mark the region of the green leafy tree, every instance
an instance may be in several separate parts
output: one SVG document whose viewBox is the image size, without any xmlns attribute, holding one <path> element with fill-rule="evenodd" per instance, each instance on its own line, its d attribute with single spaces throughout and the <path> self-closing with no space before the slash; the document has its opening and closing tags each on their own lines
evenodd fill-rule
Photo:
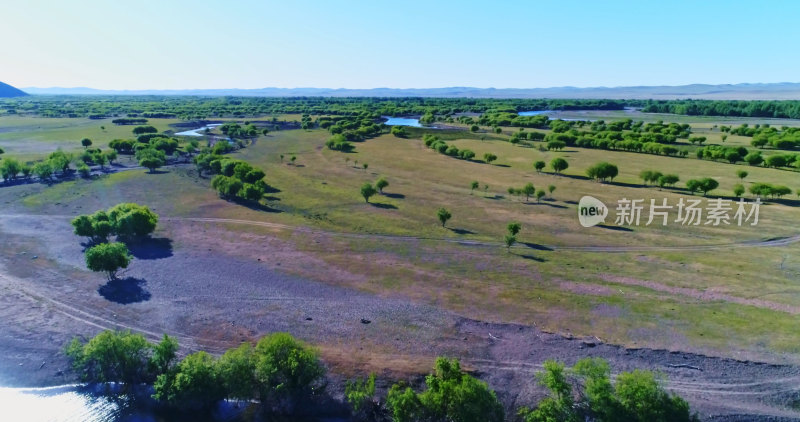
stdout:
<svg viewBox="0 0 800 422">
<path fill-rule="evenodd" d="M 516 243 L 517 239 L 515 235 L 511 234 L 506 234 L 504 237 L 504 243 L 508 251 L 510 251 L 510 247 L 511 247 Z"/>
<path fill-rule="evenodd" d="M 389 182 L 383 177 L 380 177 L 375 183 L 375 187 L 378 189 L 379 193 L 383 194 L 383 189 L 389 186 Z"/>
<path fill-rule="evenodd" d="M 316 351 L 305 344 L 295 339 L 287 333 L 276 333 L 261 339 L 257 344 L 255 350 L 255 374 L 260 390 L 260 397 L 263 403 L 270 405 L 276 410 L 291 412 L 299 401 L 308 399 L 322 390 L 325 370 Z"/>
<path fill-rule="evenodd" d="M 568 168 L 569 166 L 568 162 L 564 159 L 559 157 L 552 160 L 551 159 L 550 165 L 553 170 L 556 174 L 559 174 Z"/>
<path fill-rule="evenodd" d="M 227 393 L 228 397 L 240 400 L 249 400 L 258 395 L 258 385 L 255 374 L 255 355 L 253 347 L 248 343 L 243 343 L 237 348 L 227 350 L 220 358 L 217 364 L 219 373 L 223 384 Z"/>
<path fill-rule="evenodd" d="M 176 339 L 165 334 L 164 334 L 161 341 L 155 345 L 152 346 L 152 354 L 149 359 L 149 365 L 153 374 L 162 374 L 167 373 L 172 370 L 176 359 L 179 346 Z"/>
<path fill-rule="evenodd" d="M 155 127 L 147 125 L 143 126 L 138 126 L 132 129 L 132 132 L 134 135 L 153 134 L 157 133 L 158 131 Z"/>
<path fill-rule="evenodd" d="M 88 268 L 94 272 L 105 272 L 109 281 L 116 280 L 118 271 L 128 267 L 131 259 L 128 249 L 123 243 L 116 242 L 112 243 L 101 243 L 86 250 L 85 257 L 85 261 Z"/>
<path fill-rule="evenodd" d="M 458 361 L 440 357 L 436 359 L 435 372 L 426 377 L 426 391 L 417 394 L 410 388 L 396 384 L 390 389 L 387 399 L 387 405 L 395 422 L 438 421 L 465 422 L 499 422 L 504 420 L 504 411 L 494 392 L 483 382 L 463 372 Z"/>
<path fill-rule="evenodd" d="M 153 148 L 145 148 L 137 151 L 135 155 L 140 166 L 147 168 L 152 173 L 158 168 L 163 167 L 166 163 L 166 155 L 164 151 Z"/>
<path fill-rule="evenodd" d="M 99 211 L 91 215 L 81 215 L 73 219 L 71 223 L 74 229 L 74 233 L 79 236 L 88 237 L 91 243 L 99 243 L 106 242 L 108 238 L 113 232 L 113 226 L 107 214 L 103 211 Z"/>
<path fill-rule="evenodd" d="M 709 192 L 717 188 L 719 184 L 715 179 L 711 178 L 703 178 L 701 179 L 694 179 L 688 180 L 686 185 L 688 190 L 689 190 L 693 193 L 697 191 L 703 192 L 704 197 Z"/>
<path fill-rule="evenodd" d="M 736 184 L 733 189 L 733 191 L 734 195 L 738 198 L 742 196 L 744 194 L 745 190 L 744 186 L 741 184 Z"/>
<path fill-rule="evenodd" d="M 437 217 L 440 222 L 442 225 L 442 227 L 446 227 L 446 222 L 452 218 L 452 214 L 447 209 L 442 207 L 437 210 Z"/>
<path fill-rule="evenodd" d="M 132 333 L 128 331 L 113 331 L 107 330 L 100 333 L 85 343 L 76 338 L 67 345 L 65 352 L 74 369 L 83 381 L 95 383 L 117 382 L 133 385 L 152 380 L 152 376 L 148 369 L 148 364 L 152 351 L 152 346 L 142 335 Z"/>
<path fill-rule="evenodd" d="M 546 165 L 544 161 L 537 161 L 533 164 L 535 169 L 539 174 L 544 169 Z"/>
<path fill-rule="evenodd" d="M 6 158 L 0 162 L 0 173 L 5 181 L 16 180 L 19 173 L 21 173 L 23 166 L 20 162 L 15 159 L 11 158 Z"/>
<path fill-rule="evenodd" d="M 548 187 L 548 191 L 550 195 L 551 199 L 553 193 L 556 189 L 556 186 L 554 185 L 549 185 Z"/>
<path fill-rule="evenodd" d="M 515 237 L 520 231 L 522 227 L 520 222 L 509 222 L 507 226 L 507 232 Z"/>
<path fill-rule="evenodd" d="M 154 385 L 154 393 L 153 397 L 176 407 L 191 409 L 208 409 L 225 397 L 225 390 L 216 367 L 216 362 L 213 357 L 204 351 L 200 351 L 186 356 L 173 371 L 158 376 Z"/>
<path fill-rule="evenodd" d="M 536 193 L 537 202 L 541 202 L 541 200 L 546 194 L 544 190 L 538 190 Z"/>
<path fill-rule="evenodd" d="M 737 177 L 741 180 L 744 180 L 749 174 L 747 171 L 743 170 L 738 170 L 736 173 Z"/>
<path fill-rule="evenodd" d="M 347 381 L 345 387 L 345 396 L 348 403 L 351 406 L 353 415 L 356 420 L 371 421 L 379 419 L 379 404 L 375 399 L 375 387 L 376 375 L 372 372 L 367 379 L 359 380 Z"/>
<path fill-rule="evenodd" d="M 673 186 L 680 180 L 678 175 L 672 174 L 666 174 L 658 177 L 657 181 L 658 185 L 662 188 L 666 186 Z"/>
<path fill-rule="evenodd" d="M 526 201 L 529 201 L 530 196 L 531 196 L 535 195 L 536 191 L 535 187 L 532 183 L 528 183 L 523 186 L 521 193 L 525 195 L 526 197 Z"/>
<path fill-rule="evenodd" d="M 92 141 L 91 140 L 87 138 L 83 138 L 81 141 L 81 145 L 86 149 L 88 149 L 88 147 L 92 145 Z"/>
<path fill-rule="evenodd" d="M 498 157 L 496 155 L 489 153 L 485 153 L 483 156 L 484 161 L 488 164 L 489 164 L 494 161 L 497 160 Z"/>
<path fill-rule="evenodd" d="M 44 181 L 50 181 L 54 172 L 53 167 L 50 162 L 39 162 L 34 165 L 32 169 L 33 174 L 41 180 Z"/>
<path fill-rule="evenodd" d="M 365 202 L 369 203 L 369 199 L 377 193 L 377 191 L 373 185 L 369 183 L 365 183 L 360 187 L 360 192 L 362 196 L 365 200 Z"/>
<path fill-rule="evenodd" d="M 57 150 L 49 155 L 48 160 L 47 160 L 51 166 L 53 171 L 58 170 L 62 172 L 62 175 L 66 175 L 69 171 L 69 167 L 72 162 L 74 158 L 71 154 L 68 154 L 60 150 Z"/>
<path fill-rule="evenodd" d="M 470 185 L 470 190 L 471 188 L 470 194 L 472 195 L 475 189 L 479 188 L 480 185 L 478 181 L 472 181 Z"/>
<path fill-rule="evenodd" d="M 146 206 L 141 205 L 134 203 L 121 203 L 108 210 L 108 215 L 112 225 L 114 233 L 119 237 L 128 239 L 141 238 L 150 235 L 156 228 L 159 217 Z"/>
</svg>

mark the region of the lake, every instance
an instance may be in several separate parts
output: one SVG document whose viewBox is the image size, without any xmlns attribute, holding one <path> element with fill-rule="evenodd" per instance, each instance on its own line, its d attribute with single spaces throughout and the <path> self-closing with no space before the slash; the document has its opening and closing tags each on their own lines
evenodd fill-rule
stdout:
<svg viewBox="0 0 800 422">
<path fill-rule="evenodd" d="M 423 127 L 420 123 L 418 118 L 399 117 L 381 116 L 388 120 L 383 124 L 390 125 L 404 126 L 419 127 Z"/>
</svg>

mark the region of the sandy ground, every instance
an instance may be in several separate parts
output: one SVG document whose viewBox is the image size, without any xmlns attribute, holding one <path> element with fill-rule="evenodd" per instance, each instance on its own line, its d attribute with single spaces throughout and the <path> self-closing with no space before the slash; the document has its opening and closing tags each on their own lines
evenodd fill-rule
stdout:
<svg viewBox="0 0 800 422">
<path fill-rule="evenodd" d="M 588 338 L 571 338 L 530 327 L 471 320 L 437 308 L 398 297 L 381 297 L 336 286 L 336 278 L 357 277 L 343 268 L 325 268 L 318 274 L 326 283 L 291 275 L 280 267 L 313 262 L 278 238 L 244 245 L 251 249 L 249 254 L 229 247 L 220 240 L 231 235 L 223 225 L 166 219 L 154 239 L 131 249 L 137 258 L 120 282 L 106 283 L 102 276 L 83 270 L 81 239 L 73 236 L 65 218 L 14 217 L 0 219 L 0 354 L 0 381 L 11 386 L 42 386 L 74 381 L 60 350 L 73 335 L 90 336 L 105 328 L 129 328 L 155 339 L 165 332 L 178 337 L 184 353 L 201 349 L 218 353 L 243 341 L 251 341 L 269 332 L 286 331 L 318 346 L 331 369 L 338 377 L 375 370 L 383 377 L 404 377 L 419 380 L 418 374 L 430 367 L 436 355 L 461 357 L 464 366 L 489 383 L 509 409 L 532 404 L 544 394 L 532 379 L 544 360 L 556 358 L 570 364 L 588 355 L 607 358 L 616 372 L 638 368 L 657 369 L 668 376 L 668 387 L 686 397 L 705 420 L 800 420 L 800 413 L 787 407 L 798 398 L 800 368 L 761 362 L 746 362 L 665 350 L 627 349 Z M 565 281 L 565 289 L 575 287 Z"/>
</svg>

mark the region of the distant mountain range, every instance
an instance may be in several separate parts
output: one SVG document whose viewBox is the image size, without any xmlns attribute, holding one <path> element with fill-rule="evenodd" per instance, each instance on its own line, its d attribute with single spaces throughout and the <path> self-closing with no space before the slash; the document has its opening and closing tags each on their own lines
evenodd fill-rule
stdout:
<svg viewBox="0 0 800 422">
<path fill-rule="evenodd" d="M 10 85 L 0 82 L 0 98 L 9 97 L 15 97 L 24 96 L 28 95 L 28 94 Z"/>
<path fill-rule="evenodd" d="M 257 96 L 280 97 L 314 96 L 337 97 L 444 97 L 477 98 L 526 98 L 601 99 L 706 99 L 729 100 L 733 99 L 746 100 L 800 100 L 800 83 L 744 83 L 719 85 L 699 84 L 672 86 L 589 87 L 585 88 L 571 87 L 535 88 L 485 88 L 463 87 L 398 89 L 394 88 L 353 89 L 303 88 L 216 89 L 162 90 L 101 90 L 81 87 L 73 88 L 40 88 L 32 87 L 23 89 L 28 93 L 35 95 L 175 95 L 198 96 Z M 0 83 L 0 94 L 3 87 L 15 88 Z"/>
</svg>

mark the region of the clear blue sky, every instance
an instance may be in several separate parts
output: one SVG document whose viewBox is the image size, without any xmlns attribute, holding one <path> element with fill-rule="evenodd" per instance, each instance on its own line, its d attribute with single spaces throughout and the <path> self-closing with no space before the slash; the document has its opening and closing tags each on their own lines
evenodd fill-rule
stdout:
<svg viewBox="0 0 800 422">
<path fill-rule="evenodd" d="M 107 89 L 253 88 L 266 87 L 392 88 L 461 86 L 508 87 L 675 85 L 694 83 L 799 82 L 800 1 L 558 1 L 317 1 L 173 0 L 124 2 L 113 0 L 81 1 L 10 0 L 3 3 L 0 15 L 0 81 L 20 87 L 82 86 Z"/>
</svg>

